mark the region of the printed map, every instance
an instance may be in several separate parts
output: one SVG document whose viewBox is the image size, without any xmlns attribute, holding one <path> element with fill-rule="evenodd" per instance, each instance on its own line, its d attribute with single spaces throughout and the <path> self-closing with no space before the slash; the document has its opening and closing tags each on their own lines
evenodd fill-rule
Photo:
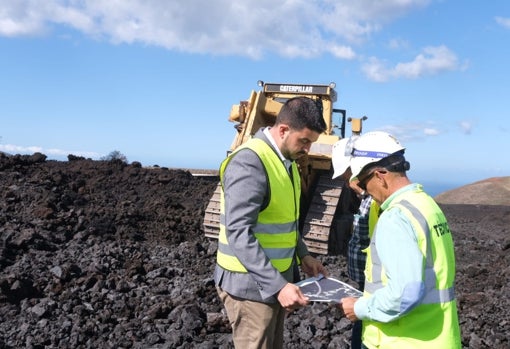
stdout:
<svg viewBox="0 0 510 349">
<path fill-rule="evenodd" d="M 295 284 L 299 286 L 304 295 L 308 297 L 310 301 L 321 302 L 329 302 L 340 303 L 340 300 L 345 297 L 362 297 L 362 292 L 348 284 L 334 278 L 327 278 L 321 275 L 317 277 L 312 277 L 301 281 Z"/>
</svg>

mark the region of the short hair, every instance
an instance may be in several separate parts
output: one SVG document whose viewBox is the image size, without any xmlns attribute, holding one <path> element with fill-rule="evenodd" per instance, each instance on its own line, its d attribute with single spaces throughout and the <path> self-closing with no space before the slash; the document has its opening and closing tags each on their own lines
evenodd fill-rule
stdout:
<svg viewBox="0 0 510 349">
<path fill-rule="evenodd" d="M 275 124 L 287 124 L 291 129 L 300 130 L 306 128 L 319 133 L 323 133 L 326 129 L 326 124 L 322 114 L 322 107 L 320 100 L 316 101 L 307 97 L 295 97 L 286 101 L 286 102 L 282 107 L 275 121 Z"/>
<path fill-rule="evenodd" d="M 360 174 L 364 174 L 369 172 L 374 169 L 379 168 L 379 169 L 383 168 L 388 171 L 391 172 L 404 173 L 410 169 L 410 163 L 406 160 L 404 155 L 404 151 L 400 151 L 390 155 L 384 158 L 379 161 L 369 164 L 363 168 L 360 172 Z"/>
</svg>

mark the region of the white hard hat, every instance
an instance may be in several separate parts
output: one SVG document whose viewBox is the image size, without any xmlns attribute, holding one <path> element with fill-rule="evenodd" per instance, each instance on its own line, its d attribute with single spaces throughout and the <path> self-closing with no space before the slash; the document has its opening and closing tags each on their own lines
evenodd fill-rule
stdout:
<svg viewBox="0 0 510 349">
<path fill-rule="evenodd" d="M 352 174 L 351 181 L 357 177 L 368 164 L 375 163 L 393 154 L 401 152 L 403 154 L 405 147 L 393 136 L 388 133 L 381 131 L 372 131 L 364 134 L 359 137 L 354 144 L 354 148 L 352 153 L 352 157 L 350 163 Z"/>
<path fill-rule="evenodd" d="M 347 138 L 343 138 L 338 141 L 333 145 L 332 154 L 332 163 L 334 171 L 332 178 L 336 178 L 342 175 L 347 169 L 350 165 L 350 155 L 346 155 L 346 146 L 349 139 Z"/>
</svg>

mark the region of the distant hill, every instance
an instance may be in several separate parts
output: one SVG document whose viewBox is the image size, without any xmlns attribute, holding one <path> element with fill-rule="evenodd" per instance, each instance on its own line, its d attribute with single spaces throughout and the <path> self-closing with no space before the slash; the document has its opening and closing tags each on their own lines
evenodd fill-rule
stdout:
<svg viewBox="0 0 510 349">
<path fill-rule="evenodd" d="M 439 204 L 465 204 L 488 205 L 499 205 L 510 206 L 510 176 L 505 177 L 495 177 L 476 182 L 451 190 L 447 191 L 436 196 L 435 199 Z"/>
</svg>

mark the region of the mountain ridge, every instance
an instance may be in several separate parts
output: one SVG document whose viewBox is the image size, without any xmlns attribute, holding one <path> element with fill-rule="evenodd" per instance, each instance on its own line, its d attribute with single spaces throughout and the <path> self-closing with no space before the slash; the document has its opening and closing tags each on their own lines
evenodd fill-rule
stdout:
<svg viewBox="0 0 510 349">
<path fill-rule="evenodd" d="M 483 205 L 491 205 L 510 206 L 510 176 L 506 176 L 502 177 L 492 177 L 472 183 L 441 193 L 434 197 L 435 201 L 441 204 L 460 204 Z"/>
</svg>

